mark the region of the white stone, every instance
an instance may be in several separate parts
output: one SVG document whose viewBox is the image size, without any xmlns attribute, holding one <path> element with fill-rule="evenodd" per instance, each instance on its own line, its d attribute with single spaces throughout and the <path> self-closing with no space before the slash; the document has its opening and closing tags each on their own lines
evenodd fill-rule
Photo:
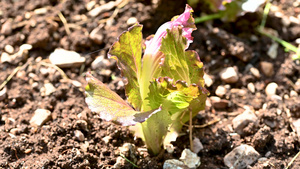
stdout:
<svg viewBox="0 0 300 169">
<path fill-rule="evenodd" d="M 102 25 L 101 25 L 97 27 L 90 32 L 89 37 L 92 41 L 100 45 L 103 44 L 104 34 L 103 36 L 103 31 L 101 31 L 103 27 Z"/>
<path fill-rule="evenodd" d="M 265 90 L 265 91 L 268 96 L 271 96 L 276 94 L 276 89 L 277 91 L 278 85 L 274 82 L 269 83 L 266 87 Z"/>
<path fill-rule="evenodd" d="M 168 153 L 172 154 L 173 153 L 175 148 L 174 148 L 173 144 L 169 143 L 163 146 L 165 147 L 165 148 Z"/>
<path fill-rule="evenodd" d="M 223 109 L 228 107 L 229 103 L 229 101 L 224 99 L 222 99 L 216 96 L 211 96 L 210 98 L 212 106 L 215 108 L 219 109 Z"/>
<path fill-rule="evenodd" d="M 34 113 L 33 117 L 31 118 L 30 123 L 33 126 L 41 126 L 45 123 L 51 119 L 51 112 L 49 110 L 45 109 L 37 109 Z"/>
<path fill-rule="evenodd" d="M 292 90 L 290 92 L 290 97 L 297 97 L 298 95 L 298 93 L 296 91 Z M 0 96 L 1 98 L 1 94 Z M 0 98 L 0 100 L 1 100 L 1 99 Z"/>
<path fill-rule="evenodd" d="M 253 83 L 251 82 L 247 84 L 247 86 L 248 90 L 252 93 L 255 93 L 255 87 Z"/>
<path fill-rule="evenodd" d="M 86 4 L 86 9 L 89 11 L 95 6 L 96 2 L 97 1 L 91 1 Z"/>
<path fill-rule="evenodd" d="M 76 138 L 78 141 L 83 142 L 85 138 L 83 133 L 79 130 L 75 130 L 74 133 L 75 138 Z"/>
<path fill-rule="evenodd" d="M 50 54 L 49 59 L 51 63 L 58 66 L 58 67 L 65 68 L 78 67 L 82 65 L 85 61 L 86 60 L 85 58 L 80 56 L 81 55 L 74 51 L 70 51 L 62 49 L 55 49 L 55 51 Z"/>
<path fill-rule="evenodd" d="M 205 81 L 205 85 L 208 87 L 209 87 L 213 84 L 213 80 L 211 76 L 205 73 L 203 77 L 204 81 Z"/>
<path fill-rule="evenodd" d="M 184 149 L 181 155 L 180 160 L 183 161 L 184 164 L 190 168 L 198 168 L 196 167 L 200 166 L 201 162 L 200 161 L 200 157 L 196 156 L 198 155 L 192 152 L 192 151 L 188 149 Z"/>
<path fill-rule="evenodd" d="M 203 144 L 201 143 L 199 138 L 194 138 L 193 141 L 193 149 L 194 153 L 198 154 L 203 148 Z"/>
<path fill-rule="evenodd" d="M 4 49 L 5 51 L 6 52 L 10 54 L 13 54 L 14 53 L 14 49 L 13 46 L 9 45 L 5 45 Z"/>
<path fill-rule="evenodd" d="M 185 169 L 187 168 L 185 164 L 183 162 L 176 159 L 170 159 L 168 160 L 167 160 L 164 162 L 163 169 Z"/>
<path fill-rule="evenodd" d="M 250 122 L 254 122 L 255 123 L 258 119 L 254 112 L 253 112 L 250 110 L 245 110 L 244 112 L 236 117 L 232 120 L 234 130 L 239 134 L 241 135 L 243 134 L 243 130 Z"/>
<path fill-rule="evenodd" d="M 252 67 L 251 66 L 250 71 L 256 78 L 260 78 L 260 73 L 258 69 L 254 67 Z"/>
<path fill-rule="evenodd" d="M 218 86 L 215 92 L 215 93 L 217 96 L 222 97 L 226 94 L 227 90 L 224 86 L 220 85 L 221 86 Z"/>
<path fill-rule="evenodd" d="M 101 139 L 103 140 L 105 144 L 108 144 L 112 138 L 111 136 L 106 136 Z"/>
<path fill-rule="evenodd" d="M 248 145 L 244 144 L 241 145 L 235 148 L 229 153 L 224 157 L 224 162 L 227 167 L 232 168 L 240 169 L 245 168 L 255 162 L 260 156 L 260 154 L 252 147 Z"/>
<path fill-rule="evenodd" d="M 94 9 L 90 10 L 88 14 L 93 17 L 95 17 L 101 13 L 108 11 L 115 7 L 115 1 L 111 1 L 107 3 L 100 6 L 95 7 Z"/>
<path fill-rule="evenodd" d="M 120 156 L 118 156 L 116 160 L 116 162 L 113 166 L 113 168 L 118 169 L 123 168 L 125 164 L 126 161 L 125 158 L 124 158 Z"/>
<path fill-rule="evenodd" d="M 50 83 L 45 83 L 43 87 L 42 86 L 40 93 L 41 91 L 41 96 L 48 96 L 56 91 L 56 88 Z"/>
<path fill-rule="evenodd" d="M 4 100 L 7 96 L 7 89 L 5 86 L 0 92 L 0 101 Z"/>
<path fill-rule="evenodd" d="M 104 64 L 104 62 L 103 64 L 104 56 L 102 55 L 98 57 L 91 63 L 91 67 L 94 71 L 95 69 L 99 69 L 103 68 Z"/>
<path fill-rule="evenodd" d="M 127 21 L 127 25 L 131 26 L 132 25 L 133 25 L 138 22 L 137 18 L 135 17 L 130 17 Z"/>
<path fill-rule="evenodd" d="M 298 138 L 299 140 L 300 138 L 300 118 L 296 120 L 293 120 L 292 125 L 293 123 L 293 126 L 296 131 Z"/>
<path fill-rule="evenodd" d="M 263 61 L 261 62 L 260 63 L 260 67 L 262 71 L 263 74 L 269 77 L 271 77 L 274 73 L 274 67 L 272 63 Z"/>
<path fill-rule="evenodd" d="M 220 75 L 222 81 L 224 81 L 226 83 L 236 83 L 238 80 L 239 79 L 237 70 L 233 67 L 229 67 L 225 68 L 222 70 L 221 71 L 219 75 Z"/>
<path fill-rule="evenodd" d="M 11 63 L 13 59 L 11 56 L 12 55 L 7 54 L 9 53 L 3 52 L 2 51 L 1 58 L 0 59 L 1 63 L 5 63 L 6 62 Z"/>
<path fill-rule="evenodd" d="M 277 50 L 279 46 L 277 42 L 274 42 L 270 47 L 267 53 L 270 58 L 275 59 L 277 58 L 277 52 L 278 54 Z"/>
</svg>

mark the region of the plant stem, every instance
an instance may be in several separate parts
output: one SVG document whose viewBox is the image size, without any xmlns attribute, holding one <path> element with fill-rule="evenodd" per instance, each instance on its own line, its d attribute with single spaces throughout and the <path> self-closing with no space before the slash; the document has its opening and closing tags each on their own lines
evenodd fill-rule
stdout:
<svg viewBox="0 0 300 169">
<path fill-rule="evenodd" d="M 216 14 L 212 14 L 199 17 L 195 18 L 195 24 L 199 24 L 199 23 L 211 20 L 218 19 L 222 17 L 222 14 L 220 13 L 214 13 Z"/>
<path fill-rule="evenodd" d="M 193 145 L 192 131 L 193 129 L 192 120 L 193 116 L 192 115 L 192 111 L 190 111 L 189 127 L 189 133 L 190 147 L 191 151 L 194 152 L 193 149 L 194 146 Z"/>
</svg>

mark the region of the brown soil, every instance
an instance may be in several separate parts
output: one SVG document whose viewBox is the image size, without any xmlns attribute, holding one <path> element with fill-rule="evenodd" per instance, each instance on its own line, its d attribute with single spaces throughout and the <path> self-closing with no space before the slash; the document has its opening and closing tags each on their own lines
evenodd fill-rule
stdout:
<svg viewBox="0 0 300 169">
<path fill-rule="evenodd" d="M 189 147 L 188 128 L 183 128 L 183 135 L 173 143 L 175 150 L 172 154 L 164 152 L 157 157 L 150 156 L 145 150 L 145 146 L 141 140 L 134 137 L 127 128 L 103 121 L 95 114 L 90 111 L 85 103 L 84 88 L 86 83 L 84 79 L 84 71 L 94 71 L 98 78 L 109 85 L 109 87 L 124 97 L 124 92 L 119 71 L 113 61 L 101 70 L 91 70 L 91 64 L 97 55 L 105 55 L 120 33 L 129 27 L 126 23 L 130 17 L 136 17 L 138 21 L 144 25 L 144 37 L 154 33 L 158 26 L 184 10 L 185 2 L 168 1 L 162 0 L 162 5 L 156 6 L 147 1 L 130 1 L 118 10 L 118 14 L 108 22 L 100 23 L 98 22 L 113 15 L 115 7 L 94 17 L 87 16 L 89 11 L 85 7 L 90 0 L 81 1 L 33 0 L 10 1 L 6 0 L 0 2 L 0 25 L 1 29 L 0 40 L 0 55 L 4 50 L 5 45 L 12 45 L 17 52 L 22 44 L 30 44 L 34 47 L 29 51 L 28 58 L 13 61 L 9 63 L 0 63 L 0 82 L 5 81 L 12 72 L 19 66 L 24 65 L 6 85 L 7 94 L 0 102 L 0 168 L 112 168 L 120 158 L 120 148 L 125 143 L 132 143 L 135 147 L 133 152 L 124 155 L 131 161 L 141 168 L 162 168 L 163 162 L 168 159 L 179 158 L 183 149 Z M 208 104 L 205 111 L 201 112 L 194 118 L 193 123 L 197 125 L 201 125 L 218 118 L 219 122 L 204 128 L 194 128 L 193 133 L 193 138 L 199 138 L 204 147 L 198 154 L 201 158 L 201 168 L 226 168 L 223 161 L 224 156 L 235 147 L 243 143 L 253 146 L 263 157 L 267 157 L 267 163 L 257 162 L 251 167 L 256 169 L 265 168 L 285 168 L 299 150 L 299 139 L 295 130 L 292 125 L 292 121 L 300 117 L 300 87 L 295 85 L 300 76 L 300 63 L 291 59 L 292 53 L 285 52 L 282 46 L 278 46 L 278 54 L 276 59 L 272 59 L 266 54 L 272 43 L 270 39 L 257 33 L 255 29 L 260 23 L 261 18 L 258 12 L 238 18 L 234 23 L 224 23 L 218 19 L 211 23 L 213 29 L 205 23 L 197 25 L 198 29 L 194 33 L 194 42 L 190 47 L 198 52 L 205 66 L 205 72 L 210 75 L 214 81 L 213 85 L 207 88 L 214 97 L 217 86 L 225 84 L 218 75 L 222 68 L 230 66 L 236 66 L 239 72 L 239 82 L 230 85 L 230 89 L 223 97 L 229 106 L 219 109 Z M 289 24 L 282 24 L 282 19 L 292 17 L 299 18 L 300 9 L 293 6 L 293 0 L 278 0 L 272 3 L 281 11 L 281 18 L 271 12 L 268 18 L 266 27 L 276 30 L 281 38 L 295 45 L 295 40 L 300 37 L 300 25 L 293 22 Z M 62 69 L 71 80 L 65 80 L 59 71 L 42 63 L 47 63 L 47 59 L 50 53 L 59 47 L 80 52 L 86 59 L 85 65 L 79 68 Z M 255 109 L 258 117 L 258 124 L 249 123 L 244 130 L 244 135 L 232 135 L 232 119 L 244 111 L 244 106 Z M 36 109 L 47 109 L 51 111 L 52 118 L 40 127 L 32 127 L 29 122 Z M 276 82 L 279 86 L 277 90 L 278 98 L 268 97 L 265 92 L 265 87 L 270 82 Z M 266 76 L 262 73 L 260 65 L 261 61 L 268 61 L 274 65 L 274 73 L 270 76 Z M 88 35 L 98 24 L 103 25 L 100 30 L 103 37 L 101 42 L 91 40 Z M 46 83 L 51 83 L 56 88 L 52 94 L 44 96 L 40 90 Z M 250 63 L 261 72 L 261 77 L 257 78 L 250 73 L 247 67 Z M 58 16 L 61 11 L 68 23 L 71 33 L 67 33 L 66 28 Z M 84 134 L 84 141 L 77 140 L 73 133 L 78 130 Z M 122 158 L 124 162 L 120 163 L 120 168 L 135 168 Z M 290 167 L 295 169 L 300 166 L 300 158 L 297 158 Z M 250 82 L 254 84 L 256 89 L 255 93 L 251 93 L 247 87 Z M 46 13 L 36 14 L 38 8 L 48 8 Z M 292 90 L 296 91 L 298 96 L 287 98 Z M 195 15 L 200 15 L 201 6 L 195 10 Z M 82 86 L 74 85 L 74 80 L 80 82 Z M 99 1 L 104 4 L 109 1 Z"/>
</svg>

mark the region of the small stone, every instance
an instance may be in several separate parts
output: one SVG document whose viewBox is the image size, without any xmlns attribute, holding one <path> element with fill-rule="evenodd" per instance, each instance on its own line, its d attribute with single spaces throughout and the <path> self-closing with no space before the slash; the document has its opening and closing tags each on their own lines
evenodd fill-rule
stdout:
<svg viewBox="0 0 300 169">
<path fill-rule="evenodd" d="M 174 148 L 173 144 L 168 143 L 168 144 L 165 145 L 165 149 L 166 149 L 168 153 L 172 154 L 173 153 L 175 148 Z"/>
<path fill-rule="evenodd" d="M 116 160 L 116 162 L 113 166 L 112 168 L 119 169 L 120 168 L 124 168 L 124 166 L 126 161 L 123 157 L 119 156 L 118 156 Z"/>
<path fill-rule="evenodd" d="M 79 87 L 78 88 L 82 86 L 82 85 L 79 81 L 73 80 L 72 79 L 72 83 L 75 87 Z"/>
<path fill-rule="evenodd" d="M 292 90 L 290 92 L 290 97 L 297 97 L 298 95 L 298 93 L 296 91 Z M 0 93 L 0 98 L 1 98 L 1 94 Z M 0 99 L 0 100 L 1 100 L 1 99 Z"/>
<path fill-rule="evenodd" d="M 85 6 L 88 11 L 89 11 L 96 5 L 96 1 L 88 1 L 90 2 L 86 3 L 86 6 Z"/>
<path fill-rule="evenodd" d="M 104 144 L 108 144 L 112 138 L 111 136 L 106 136 L 101 139 L 106 143 Z"/>
<path fill-rule="evenodd" d="M 42 86 L 40 93 L 41 91 L 41 96 L 48 96 L 56 91 L 56 88 L 51 84 L 53 83 L 45 83 L 43 87 Z"/>
<path fill-rule="evenodd" d="M 203 148 L 203 144 L 201 143 L 199 138 L 194 138 L 193 141 L 193 149 L 194 153 L 198 154 Z"/>
<path fill-rule="evenodd" d="M 277 50 L 279 46 L 277 42 L 273 42 L 273 43 L 270 47 L 267 53 L 270 58 L 275 59 L 276 59 L 277 55 Z"/>
<path fill-rule="evenodd" d="M 210 99 L 213 107 L 219 109 L 224 109 L 228 107 L 229 105 L 229 101 L 224 99 L 222 99 L 216 96 L 211 96 Z"/>
<path fill-rule="evenodd" d="M 111 1 L 107 3 L 100 6 L 98 6 L 88 12 L 88 16 L 89 15 L 93 17 L 96 17 L 97 16 L 101 13 L 108 11 L 115 7 L 115 1 Z"/>
<path fill-rule="evenodd" d="M 170 159 L 168 160 L 167 160 L 164 162 L 163 169 L 185 169 L 187 168 L 185 164 L 183 162 L 176 159 Z"/>
<path fill-rule="evenodd" d="M 26 154 L 30 154 L 28 153 L 32 152 L 32 149 L 27 149 L 23 152 Z"/>
<path fill-rule="evenodd" d="M 38 82 L 33 82 L 31 86 L 32 89 L 38 90 L 39 85 Z"/>
<path fill-rule="evenodd" d="M 205 84 L 208 88 L 209 87 L 213 84 L 213 79 L 210 75 L 206 74 L 204 74 L 203 78 L 205 82 Z"/>
<path fill-rule="evenodd" d="M 138 22 L 136 17 L 130 17 L 127 21 L 127 25 L 129 26 L 133 25 Z"/>
<path fill-rule="evenodd" d="M 238 80 L 239 79 L 238 75 L 238 71 L 233 67 L 228 67 L 226 68 L 225 68 L 222 70 L 221 71 L 219 75 L 220 75 L 222 81 L 224 81 L 226 83 L 236 83 Z"/>
<path fill-rule="evenodd" d="M 42 15 L 47 13 L 48 12 L 48 8 L 44 7 L 43 8 L 39 8 L 34 10 L 34 13 L 37 15 Z"/>
<path fill-rule="evenodd" d="M 3 52 L 2 51 L 1 58 L 0 59 L 1 63 L 5 63 L 6 62 L 11 63 L 13 59 L 11 56 L 12 55 L 7 54 L 9 53 Z"/>
<path fill-rule="evenodd" d="M 76 126 L 77 126 L 81 129 L 85 131 L 88 131 L 88 125 L 86 121 L 84 120 L 78 120 L 75 122 Z"/>
<path fill-rule="evenodd" d="M 255 93 L 255 85 L 251 82 L 247 84 L 247 86 L 248 90 L 252 93 Z"/>
<path fill-rule="evenodd" d="M 1 29 L 0 34 L 5 35 L 10 35 L 11 34 L 13 30 L 12 31 L 13 23 L 13 19 L 10 19 L 10 18 L 6 20 L 2 25 Z"/>
<path fill-rule="evenodd" d="M 226 94 L 227 90 L 224 86 L 220 85 L 221 86 L 218 86 L 215 92 L 215 93 L 217 96 L 222 97 Z"/>
<path fill-rule="evenodd" d="M 3 101 L 7 96 L 7 89 L 5 86 L 0 92 L 0 101 Z"/>
<path fill-rule="evenodd" d="M 104 56 L 100 56 L 98 57 L 93 61 L 91 65 L 92 69 L 96 70 L 97 69 L 104 69 L 108 68 L 109 64 L 110 64 L 109 61 L 110 60 L 104 59 Z"/>
<path fill-rule="evenodd" d="M 34 113 L 33 117 L 31 118 L 30 123 L 33 126 L 41 126 L 45 123 L 51 119 L 51 112 L 49 110 L 45 109 L 37 109 Z"/>
<path fill-rule="evenodd" d="M 103 26 L 101 25 L 92 30 L 90 34 L 89 33 L 89 38 L 94 42 L 97 44 L 101 45 L 102 44 L 103 44 L 104 35 L 103 34 L 102 28 Z"/>
<path fill-rule="evenodd" d="M 21 133 L 21 129 L 17 128 L 14 128 L 10 130 L 10 133 L 14 135 L 20 134 Z"/>
<path fill-rule="evenodd" d="M 255 162 L 260 156 L 260 154 L 252 147 L 248 145 L 244 144 L 241 145 L 235 148 L 229 153 L 224 157 L 224 162 L 227 167 L 232 168 L 245 168 Z"/>
<path fill-rule="evenodd" d="M 263 150 L 271 139 L 272 138 L 271 131 L 270 127 L 266 126 L 263 126 L 265 127 L 259 129 L 255 134 L 252 139 L 253 146 L 257 149 L 259 150 Z"/>
<path fill-rule="evenodd" d="M 260 78 L 260 73 L 258 69 L 254 67 L 252 67 L 251 66 L 250 71 L 256 78 Z"/>
<path fill-rule="evenodd" d="M 294 121 L 292 123 L 294 128 L 295 128 L 298 138 L 299 140 L 300 138 L 300 118 L 296 120 L 292 120 Z"/>
<path fill-rule="evenodd" d="M 55 51 L 50 54 L 49 59 L 51 63 L 61 68 L 67 68 L 78 67 L 82 65 L 85 61 L 86 60 L 85 58 L 80 56 L 81 55 L 74 51 L 70 51 L 62 49 L 55 49 Z"/>
<path fill-rule="evenodd" d="M 14 47 L 10 45 L 5 45 L 4 49 L 5 51 L 6 52 L 10 54 L 13 54 L 14 52 Z"/>
<path fill-rule="evenodd" d="M 192 151 L 188 149 L 184 149 L 181 155 L 180 160 L 183 161 L 184 164 L 190 168 L 198 168 L 196 167 L 200 166 L 201 162 L 200 161 L 200 157 L 196 156 L 198 155 L 192 152 Z"/>
<path fill-rule="evenodd" d="M 263 61 L 261 63 L 260 61 L 260 66 L 262 73 L 268 77 L 271 77 L 274 73 L 274 68 L 272 63 Z"/>
<path fill-rule="evenodd" d="M 245 110 L 244 112 L 236 117 L 232 120 L 233 126 L 233 127 L 238 134 L 242 135 L 244 134 L 243 130 L 248 124 L 252 122 L 255 123 L 256 123 L 258 119 L 256 115 L 250 110 Z"/>
<path fill-rule="evenodd" d="M 76 139 L 77 140 L 81 142 L 83 142 L 85 138 L 83 133 L 79 130 L 75 130 L 74 133 L 74 135 Z"/>
<path fill-rule="evenodd" d="M 271 96 L 276 94 L 276 89 L 277 91 L 278 85 L 274 82 L 269 83 L 266 87 L 265 90 L 265 91 L 268 96 Z"/>
</svg>

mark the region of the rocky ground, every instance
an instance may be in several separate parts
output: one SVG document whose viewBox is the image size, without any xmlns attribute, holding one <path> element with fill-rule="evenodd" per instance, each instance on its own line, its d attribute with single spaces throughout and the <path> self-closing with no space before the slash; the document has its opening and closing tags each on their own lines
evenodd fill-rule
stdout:
<svg viewBox="0 0 300 169">
<path fill-rule="evenodd" d="M 179 159 L 183 152 L 188 154 L 189 144 L 188 127 L 183 127 L 182 134 L 168 151 L 162 152 L 158 157 L 153 157 L 148 154 L 145 145 L 126 128 L 101 120 L 87 108 L 84 100 L 85 72 L 91 71 L 112 89 L 124 97 L 124 85 L 119 71 L 113 61 L 107 59 L 107 51 L 119 34 L 137 21 L 144 25 L 143 32 L 144 38 L 154 33 L 159 26 L 184 10 L 186 2 L 162 0 L 157 4 L 141 0 L 123 0 L 111 1 L 97 0 L 71 1 L 43 0 L 39 1 L 31 0 L 9 1 L 5 0 L 0 2 L 0 53 L 1 57 L 0 70 L 0 101 L 0 168 L 134 168 L 130 161 L 140 168 L 162 168 L 166 160 Z M 260 12 L 250 13 L 238 18 L 235 22 L 223 22 L 219 20 L 198 24 L 197 29 L 193 34 L 195 38 L 191 48 L 197 51 L 204 64 L 206 85 L 210 93 L 205 111 L 200 112 L 193 120 L 194 127 L 193 132 L 195 158 L 200 157 L 201 165 L 197 168 L 227 168 L 234 155 L 244 163 L 252 163 L 247 168 L 259 169 L 264 168 L 285 168 L 299 151 L 300 125 L 300 61 L 291 59 L 294 53 L 286 52 L 284 48 L 256 31 L 256 27 L 261 23 L 261 9 Z M 296 46 L 300 45 L 300 0 L 274 0 L 265 26 L 277 33 L 279 37 Z M 55 56 L 50 54 L 58 48 L 76 52 L 71 54 L 72 59 L 66 59 L 67 63 L 55 60 Z M 206 7 L 198 6 L 195 10 L 196 16 L 208 11 Z M 292 162 L 289 168 L 300 168 L 300 156 Z M 176 160 L 166 162 L 172 163 Z"/>
</svg>

